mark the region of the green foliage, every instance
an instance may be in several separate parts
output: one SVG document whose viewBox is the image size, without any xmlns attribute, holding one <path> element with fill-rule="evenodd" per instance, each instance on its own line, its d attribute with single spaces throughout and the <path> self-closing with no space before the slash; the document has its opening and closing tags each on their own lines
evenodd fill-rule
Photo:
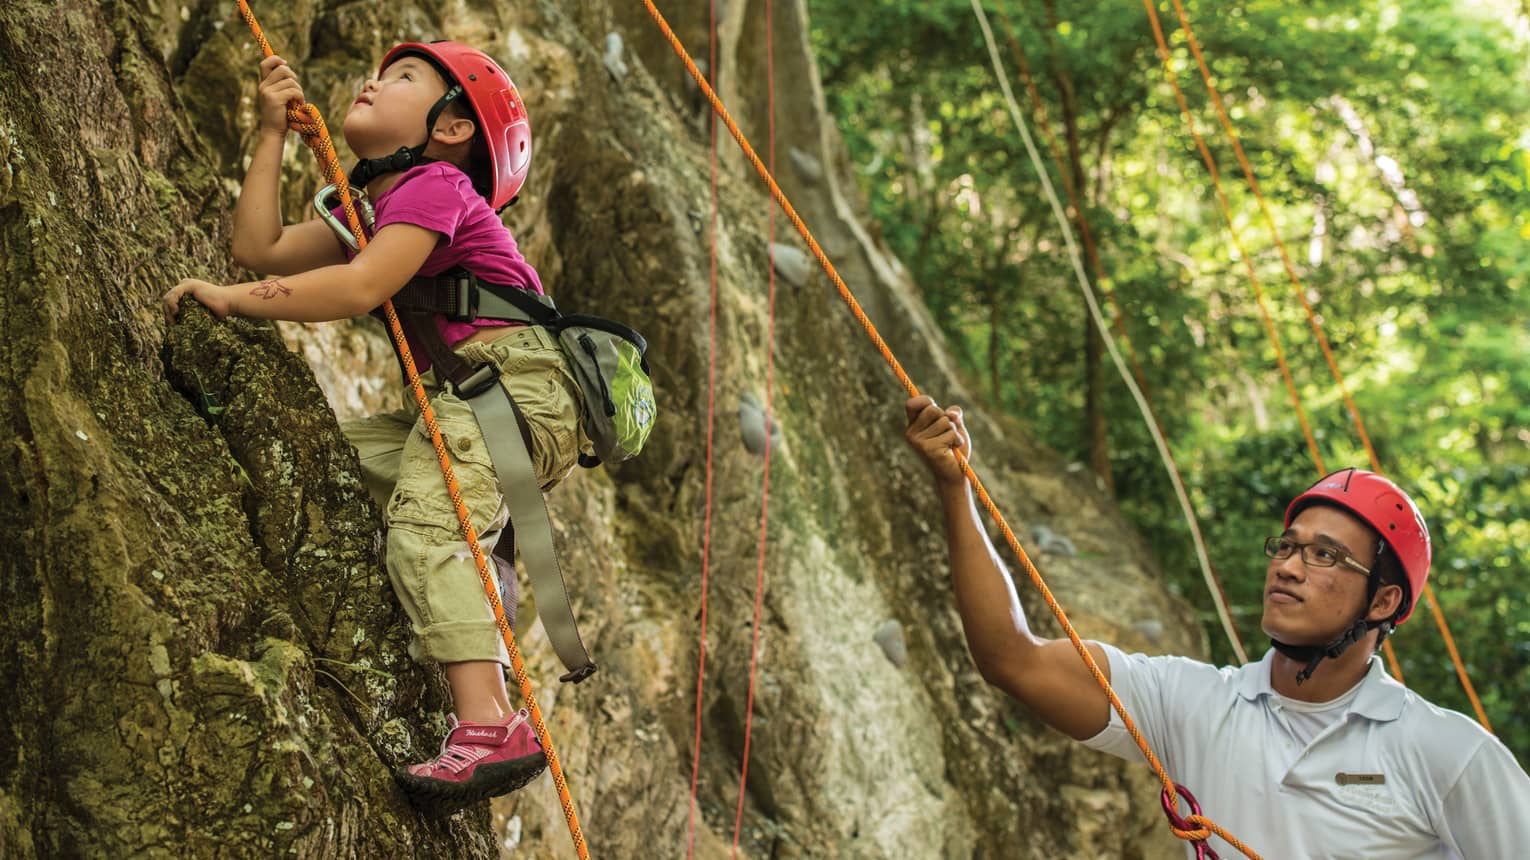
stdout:
<svg viewBox="0 0 1530 860">
<path fill-rule="evenodd" d="M 1385 471 L 1413 490 L 1432 526 L 1436 559 L 1431 580 L 1494 728 L 1523 761 L 1530 761 L 1530 716 L 1522 706 L 1530 686 L 1530 567 L 1519 550 L 1530 538 L 1530 153 L 1530 63 L 1523 7 L 1507 0 L 1282 3 L 1274 0 L 1188 1 L 1187 12 L 1306 295 L 1314 305 Z M 1244 640 L 1261 650 L 1262 538 L 1278 528 L 1283 504 L 1318 474 L 1281 378 L 1247 272 L 1155 51 L 1146 10 L 1134 4 L 993 0 L 988 4 L 1022 110 L 1041 131 L 1006 41 L 1012 35 L 1028 60 L 1054 135 L 1072 114 L 1088 221 L 1157 412 L 1183 469 Z M 1059 233 L 1007 114 L 968 1 L 811 3 L 824 86 L 885 241 L 906 263 L 990 408 L 1008 410 L 1065 455 L 1086 463 L 1084 314 Z M 1325 466 L 1368 465 L 1367 456 L 1213 108 L 1171 5 L 1160 5 L 1177 80 L 1218 165 L 1237 229 L 1266 297 Z M 1112 377 L 1103 393 L 1118 500 L 1152 542 L 1172 583 L 1199 607 L 1219 658 L 1230 659 L 1173 496 L 1143 422 L 1123 387 Z M 1471 712 L 1427 605 L 1393 638 L 1407 683 L 1443 706 Z"/>
</svg>

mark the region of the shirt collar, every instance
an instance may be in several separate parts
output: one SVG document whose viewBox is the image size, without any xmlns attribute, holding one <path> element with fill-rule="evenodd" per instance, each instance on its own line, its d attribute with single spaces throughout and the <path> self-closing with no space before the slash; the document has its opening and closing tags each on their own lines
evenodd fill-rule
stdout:
<svg viewBox="0 0 1530 860">
<path fill-rule="evenodd" d="M 1350 708 L 1350 712 L 1378 722 L 1392 721 L 1400 717 L 1406 698 L 1406 688 L 1388 675 L 1379 656 L 1373 655 L 1369 662 L 1367 672 L 1360 682 L 1360 689 Z M 1258 663 L 1250 663 L 1238 669 L 1237 692 L 1243 698 L 1251 702 L 1276 695 L 1270 681 L 1275 652 L 1272 647 Z"/>
</svg>

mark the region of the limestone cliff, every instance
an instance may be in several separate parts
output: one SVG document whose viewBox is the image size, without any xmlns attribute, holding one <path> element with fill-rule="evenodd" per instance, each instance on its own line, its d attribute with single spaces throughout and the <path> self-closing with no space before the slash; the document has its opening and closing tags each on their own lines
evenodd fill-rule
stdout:
<svg viewBox="0 0 1530 860">
<path fill-rule="evenodd" d="M 572 853 L 550 781 L 443 821 L 417 816 L 391 782 L 390 767 L 429 754 L 441 734 L 444 684 L 404 655 L 405 625 L 380 566 L 379 521 L 335 420 L 396 402 L 396 370 L 381 332 L 369 323 L 274 327 L 191 312 L 167 329 L 156 299 L 182 276 L 239 279 L 228 258 L 230 216 L 253 123 L 256 50 L 232 3 L 9 2 L 0 7 L 0 316 L 6 347 L 0 417 L 0 671 L 8 703 L 0 719 L 0 856 L 569 857 Z M 549 497 L 580 622 L 602 671 L 580 687 L 559 688 L 557 664 L 538 626 L 521 637 L 595 857 L 676 856 L 686 842 L 698 647 L 708 356 L 709 138 L 704 105 L 637 0 L 369 4 L 310 0 L 255 6 L 269 34 L 333 124 L 385 48 L 402 39 L 455 38 L 484 46 L 510 70 L 529 102 L 538 151 L 529 186 L 507 220 L 560 304 L 625 319 L 649 337 L 662 420 L 642 459 L 575 475 Z M 778 283 L 773 408 L 783 439 L 772 452 L 762 632 L 741 846 L 745 857 L 1172 857 L 1182 851 L 1162 832 L 1151 778 L 1065 741 L 983 685 L 966 654 L 948 587 L 935 498 L 901 437 L 903 395 L 820 273 Z M 741 440 L 738 404 L 765 398 L 767 197 L 725 137 L 719 141 L 717 424 L 698 856 L 726 856 L 738 798 L 763 463 Z M 979 469 L 1013 521 L 1064 533 L 1077 551 L 1037 557 L 1083 634 L 1149 650 L 1198 651 L 1187 609 L 1163 591 L 1146 547 L 1099 492 L 1042 447 L 972 409 Z M 883 253 L 864 223 L 807 45 L 805 3 L 775 3 L 778 177 L 919 385 L 943 400 L 970 400 L 899 262 Z M 718 59 L 724 98 L 764 151 L 764 4 L 723 3 Z M 303 217 L 318 174 L 294 135 L 283 193 L 289 219 Z M 663 4 L 692 51 L 705 55 L 707 3 Z M 1052 622 L 1023 585 L 1038 627 Z"/>
</svg>

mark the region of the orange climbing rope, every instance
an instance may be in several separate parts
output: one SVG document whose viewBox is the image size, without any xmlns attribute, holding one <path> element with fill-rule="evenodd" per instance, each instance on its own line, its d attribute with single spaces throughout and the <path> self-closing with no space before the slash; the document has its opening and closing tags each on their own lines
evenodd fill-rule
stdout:
<svg viewBox="0 0 1530 860">
<path fill-rule="evenodd" d="M 759 156 L 751 145 L 652 0 L 641 1 L 716 113 L 724 122 L 745 156 L 768 187 L 773 198 L 804 240 L 842 299 L 909 396 L 918 396 L 919 391 L 891 351 Z M 1184 791 L 1171 778 L 1129 715 L 1063 610 L 966 459 L 958 450 L 957 456 L 965 477 L 972 484 L 980 502 L 999 527 L 1005 540 L 1040 593 L 1072 644 L 1160 781 L 1165 798 L 1176 799 Z M 1209 818 L 1194 813 L 1179 820 L 1192 827 L 1173 827 L 1173 832 L 1182 839 L 1203 843 L 1212 833 L 1217 835 L 1254 860 L 1261 860 L 1260 856 Z"/>
<path fill-rule="evenodd" d="M 393 339 L 436 452 L 448 492 L 455 506 L 462 532 L 474 557 L 479 575 L 505 645 L 523 698 L 546 756 L 575 848 L 581 860 L 588 860 L 588 851 L 562 769 L 526 672 L 523 661 L 506 618 L 485 557 L 465 505 L 431 406 L 403 333 L 391 299 L 383 307 Z M 340 169 L 334 147 L 321 114 L 313 104 L 295 101 L 288 106 L 289 127 L 297 131 L 316 156 L 326 179 L 337 186 L 348 224 L 360 247 L 365 247 L 367 241 L 352 200 L 347 176 Z M 273 51 L 246 0 L 238 0 L 239 9 L 266 58 L 272 56 Z"/>
<path fill-rule="evenodd" d="M 996 5 L 1006 29 L 1006 37 L 1038 121 L 1038 126 L 1052 154 L 1070 204 L 1096 281 L 1113 311 L 1113 327 L 1125 348 L 1126 355 L 1146 406 L 1145 416 L 1161 438 L 1168 438 L 1152 404 L 1144 373 L 1124 324 L 1125 313 L 1117 301 L 1114 290 L 1106 287 L 1110 280 L 1102 265 L 1085 212 L 1081 189 L 1077 189 L 1073 178 L 1065 166 L 1069 163 L 1056 136 L 1052 132 L 1048 114 L 1032 75 L 1028 61 L 1016 35 L 1016 29 L 1003 2 Z M 1205 549 L 1199 523 L 1193 508 L 1186 504 L 1184 513 L 1214 602 L 1233 651 L 1240 664 L 1248 663 L 1246 647 L 1232 619 L 1226 590 Z M 1174 482 L 1183 487 L 1183 478 L 1171 450 L 1164 445 L 1164 462 Z"/>
<path fill-rule="evenodd" d="M 1301 283 L 1284 242 L 1278 232 L 1273 217 L 1211 75 L 1181 0 L 1171 0 L 1222 126 L 1227 135 L 1297 296 L 1331 373 L 1341 393 L 1373 471 L 1382 472 L 1380 462 L 1359 411 L 1340 370 L 1330 344 Z M 1448 625 L 1430 585 L 1426 582 L 1422 592 L 1444 641 L 1459 679 L 1480 723 L 1491 732 L 1492 728 L 1461 659 Z M 1168 50 L 1162 35 L 1156 9 L 1151 0 L 1143 0 L 1150 16 L 1166 70 L 1173 81 Z M 1401 678 L 1391 644 L 1388 640 L 1385 644 L 1388 658 L 1396 675 Z"/>
</svg>

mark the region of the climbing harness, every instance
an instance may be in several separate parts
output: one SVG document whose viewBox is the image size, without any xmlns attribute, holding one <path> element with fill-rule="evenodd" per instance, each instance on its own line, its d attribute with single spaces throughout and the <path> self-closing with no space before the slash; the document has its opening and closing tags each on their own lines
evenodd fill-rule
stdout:
<svg viewBox="0 0 1530 860">
<path fill-rule="evenodd" d="M 494 583 L 494 578 L 461 495 L 430 401 L 413 360 L 398 316 L 391 302 L 384 302 L 383 308 L 393 340 L 438 458 L 448 492 L 454 504 L 463 535 L 474 558 L 478 574 L 504 643 L 524 702 L 545 755 L 577 855 L 583 860 L 587 860 L 589 853 L 561 764 L 553 744 Z M 349 227 L 359 246 L 365 246 L 366 238 L 355 207 L 350 198 L 349 185 L 340 171 L 333 144 L 320 112 L 309 103 L 288 103 L 289 126 L 298 132 L 316 156 L 326 179 L 337 184 Z M 239 9 L 266 58 L 274 54 L 246 0 L 238 0 Z"/>
<path fill-rule="evenodd" d="M 596 671 L 579 635 L 555 551 L 550 518 L 531 463 L 529 427 L 508 391 L 498 383 L 499 372 L 492 362 L 473 367 L 446 344 L 435 321 L 438 314 L 456 322 L 495 320 L 544 328 L 555 336 L 581 387 L 581 429 L 594 447 L 595 457 L 580 454 L 580 465 L 590 468 L 605 462 L 619 462 L 637 455 L 652 428 L 656 410 L 642 335 L 622 324 L 592 316 L 560 314 L 549 297 L 536 295 L 519 287 L 488 284 L 462 268 L 438 277 L 416 277 L 392 298 L 406 332 L 431 358 L 436 375 L 470 406 L 482 430 L 519 545 L 549 639 L 568 672 L 560 680 L 578 684 Z M 501 559 L 513 571 L 513 558 Z M 515 426 L 519 433 L 503 432 Z"/>
<path fill-rule="evenodd" d="M 413 278 L 391 298 L 407 339 L 419 345 L 430 359 L 437 379 L 469 406 L 486 441 L 502 497 L 510 513 L 510 540 L 502 543 L 506 551 L 494 553 L 503 571 L 501 590 L 513 588 L 515 546 L 519 546 L 550 642 L 567 671 L 559 680 L 577 684 L 597 671 L 580 637 L 556 553 L 550 518 L 531 461 L 529 427 L 509 391 L 498 384 L 499 372 L 491 362 L 471 366 L 446 343 L 435 321 L 438 315 L 456 323 L 490 320 L 545 328 L 554 335 L 579 384 L 582 397 L 581 429 L 594 448 L 594 457 L 580 452 L 579 463 L 586 468 L 627 460 L 639 454 L 656 418 L 656 406 L 646 356 L 647 342 L 639 333 L 620 323 L 593 316 L 560 314 L 550 297 L 533 294 L 520 287 L 486 283 L 464 268 L 439 275 Z M 318 213 L 341 238 L 355 240 L 328 208 L 332 186 L 325 186 L 313 200 Z M 362 206 L 366 228 L 371 229 L 371 206 Z"/>
<path fill-rule="evenodd" d="M 642 0 L 647 11 L 684 65 L 691 78 L 725 124 L 746 158 L 769 188 L 773 198 L 801 236 L 846 305 L 909 396 L 919 396 L 918 389 L 883 339 L 759 156 L 749 142 L 652 0 Z M 1174 791 L 1174 784 L 1117 696 L 1070 621 L 964 455 L 957 449 L 956 459 L 984 509 L 999 527 L 1007 544 L 1045 601 L 1082 660 L 1165 788 Z M 1254 860 L 1260 857 L 1219 825 L 1192 812 L 1184 821 L 1200 829 L 1175 831 L 1182 838 L 1202 842 L 1214 832 Z M 1049 191 L 1056 213 L 1062 209 L 1043 171 L 1043 187 Z M 1028 145 L 1034 155 L 1034 144 Z"/>
<path fill-rule="evenodd" d="M 1380 462 L 1357 407 L 1348 389 L 1321 324 L 1300 281 L 1227 112 L 1194 34 L 1181 0 L 1171 0 L 1223 128 L 1226 132 L 1288 276 L 1343 399 L 1374 473 L 1381 473 Z M 1314 438 L 1301 409 L 1299 396 L 1286 366 L 1253 269 L 1250 255 L 1243 248 L 1235 222 L 1220 184 L 1220 176 L 1209 150 L 1201 139 L 1175 76 L 1168 48 L 1153 0 L 1143 0 L 1154 34 L 1159 56 L 1187 126 L 1213 179 L 1219 201 L 1231 235 L 1245 263 L 1266 320 L 1267 332 L 1274 343 L 1290 395 L 1295 403 L 1310 450 L 1319 473 L 1326 473 Z M 1430 585 L 1426 581 L 1420 589 L 1443 639 L 1457 675 L 1480 723 L 1491 733 L 1492 728 L 1460 656 L 1447 622 Z M 1402 674 L 1391 643 L 1388 639 L 1383 646 L 1391 672 L 1401 682 Z"/>
</svg>

